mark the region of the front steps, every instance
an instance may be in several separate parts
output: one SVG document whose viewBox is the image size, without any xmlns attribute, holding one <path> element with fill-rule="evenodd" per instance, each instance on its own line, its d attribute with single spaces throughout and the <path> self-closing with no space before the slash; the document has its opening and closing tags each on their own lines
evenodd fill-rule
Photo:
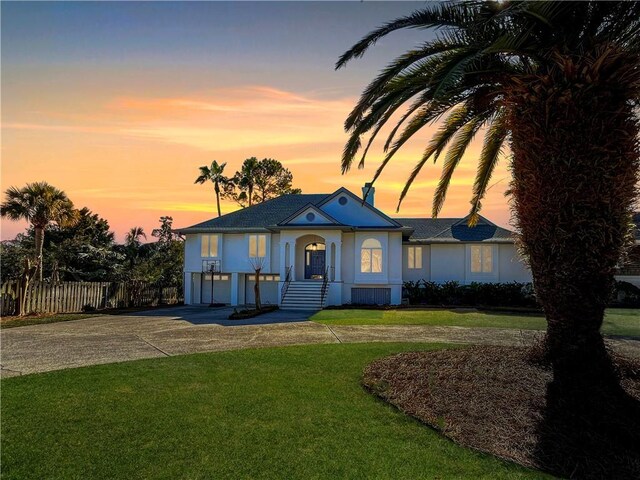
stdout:
<svg viewBox="0 0 640 480">
<path fill-rule="evenodd" d="M 328 293 L 328 285 L 324 300 L 322 302 L 322 281 L 292 281 L 289 285 L 284 297 L 280 306 L 281 309 L 300 310 L 320 310 L 326 306 Z"/>
</svg>

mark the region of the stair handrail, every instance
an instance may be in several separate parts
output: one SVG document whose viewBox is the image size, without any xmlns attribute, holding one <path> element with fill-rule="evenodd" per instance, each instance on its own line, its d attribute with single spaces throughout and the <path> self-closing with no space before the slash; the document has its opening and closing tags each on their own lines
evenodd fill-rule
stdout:
<svg viewBox="0 0 640 480">
<path fill-rule="evenodd" d="M 285 276 L 285 279 L 281 289 L 281 303 L 285 302 L 284 301 L 285 296 L 288 290 L 289 286 L 291 282 L 291 271 L 293 266 L 292 265 L 287 268 Z"/>
<path fill-rule="evenodd" d="M 325 271 L 321 292 L 321 295 L 320 308 L 324 308 L 324 301 L 328 287 L 329 273 L 329 267 L 327 267 Z"/>
</svg>

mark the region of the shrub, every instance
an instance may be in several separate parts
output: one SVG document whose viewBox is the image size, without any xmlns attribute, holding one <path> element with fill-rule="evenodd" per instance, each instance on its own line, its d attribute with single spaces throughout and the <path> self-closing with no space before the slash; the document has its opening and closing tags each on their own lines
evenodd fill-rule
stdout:
<svg viewBox="0 0 640 480">
<path fill-rule="evenodd" d="M 468 285 L 461 285 L 455 281 L 449 281 L 441 284 L 420 280 L 415 282 L 404 282 L 404 296 L 409 299 L 410 304 L 487 306 L 518 307 L 533 307 L 537 306 L 532 283 L 481 283 L 475 282 Z"/>
<path fill-rule="evenodd" d="M 613 305 L 627 307 L 640 307 L 640 288 L 628 282 L 622 281 L 616 281 L 611 302 Z"/>
</svg>

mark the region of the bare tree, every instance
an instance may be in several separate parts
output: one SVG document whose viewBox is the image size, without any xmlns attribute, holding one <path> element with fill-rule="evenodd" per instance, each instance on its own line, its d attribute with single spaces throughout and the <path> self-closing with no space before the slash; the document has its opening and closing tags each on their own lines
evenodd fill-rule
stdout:
<svg viewBox="0 0 640 480">
<path fill-rule="evenodd" d="M 254 287 L 255 301 L 256 310 L 261 310 L 260 285 L 260 275 L 265 263 L 265 257 L 249 257 L 249 262 L 254 270 L 255 272 L 255 283 Z"/>
</svg>

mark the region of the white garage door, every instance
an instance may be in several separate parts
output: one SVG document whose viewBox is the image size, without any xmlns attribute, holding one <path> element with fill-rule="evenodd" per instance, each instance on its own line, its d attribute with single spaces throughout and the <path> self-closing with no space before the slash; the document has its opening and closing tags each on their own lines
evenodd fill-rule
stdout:
<svg viewBox="0 0 640 480">
<path fill-rule="evenodd" d="M 260 291 L 261 301 L 263 305 L 271 304 L 276 305 L 278 304 L 279 293 L 278 289 L 279 275 L 260 275 Z M 254 290 L 255 282 L 255 275 L 247 275 L 246 280 L 246 304 L 255 304 L 255 294 Z"/>
<path fill-rule="evenodd" d="M 212 300 L 212 283 L 210 274 L 205 274 L 202 280 L 202 297 L 197 299 L 195 303 L 202 303 L 206 304 L 215 303 L 222 303 L 229 304 L 231 301 L 231 286 L 230 275 L 225 274 L 215 275 L 213 277 L 213 303 Z"/>
</svg>

